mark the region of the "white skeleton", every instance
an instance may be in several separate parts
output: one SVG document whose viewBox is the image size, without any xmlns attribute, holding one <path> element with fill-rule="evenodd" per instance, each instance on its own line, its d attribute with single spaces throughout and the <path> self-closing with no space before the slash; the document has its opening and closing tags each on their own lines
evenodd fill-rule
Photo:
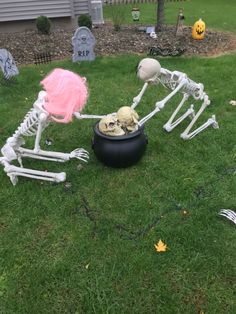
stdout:
<svg viewBox="0 0 236 314">
<path fill-rule="evenodd" d="M 88 159 L 88 152 L 83 149 L 79 148 L 76 149 L 70 153 L 66 153 L 47 151 L 41 150 L 40 146 L 40 142 L 42 131 L 47 127 L 51 120 L 50 114 L 43 108 L 44 100 L 46 96 L 46 91 L 40 91 L 38 97 L 38 98 L 35 102 L 32 109 L 27 113 L 23 121 L 12 136 L 7 139 L 6 143 L 1 150 L 3 157 L 0 157 L 0 164 L 4 165 L 4 170 L 10 178 L 13 185 L 16 184 L 19 176 L 58 182 L 65 181 L 66 177 L 65 172 L 57 173 L 36 170 L 24 168 L 22 162 L 22 157 L 28 157 L 43 160 L 62 162 L 68 161 L 72 158 L 76 158 L 85 161 Z M 35 140 L 34 149 L 28 149 L 21 146 L 25 144 L 24 137 L 26 136 L 36 136 Z M 10 164 L 14 160 L 18 160 L 20 167 Z"/>
<path fill-rule="evenodd" d="M 145 58 L 139 63 L 137 76 L 145 81 L 145 82 L 140 92 L 133 100 L 132 108 L 134 109 L 139 103 L 149 84 L 156 84 L 160 83 L 165 87 L 171 90 L 170 94 L 160 101 L 156 102 L 154 110 L 139 121 L 139 125 L 141 126 L 151 118 L 158 112 L 165 107 L 166 103 L 179 92 L 183 93 L 183 97 L 179 104 L 165 125 L 163 126 L 165 130 L 169 132 L 182 122 L 185 118 L 190 116 L 192 120 L 185 130 L 181 135 L 184 140 L 191 139 L 206 128 L 211 125 L 215 128 L 219 128 L 219 127 L 214 115 L 210 118 L 201 126 L 191 132 L 193 126 L 201 114 L 210 103 L 208 96 L 205 92 L 203 84 L 195 82 L 188 78 L 186 74 L 181 72 L 175 71 L 172 72 L 166 69 L 162 68 L 157 60 L 149 58 Z M 184 114 L 174 121 L 175 118 L 181 108 L 185 103 L 189 97 L 193 97 L 194 100 L 203 102 L 200 108 L 195 114 L 193 103 L 190 107 Z"/>
</svg>

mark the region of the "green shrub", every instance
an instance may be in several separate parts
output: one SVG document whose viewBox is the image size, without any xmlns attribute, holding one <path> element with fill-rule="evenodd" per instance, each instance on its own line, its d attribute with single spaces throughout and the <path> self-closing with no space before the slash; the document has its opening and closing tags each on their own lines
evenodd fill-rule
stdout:
<svg viewBox="0 0 236 314">
<path fill-rule="evenodd" d="M 43 34 L 48 34 L 50 33 L 51 23 L 51 22 L 48 17 L 44 16 L 39 16 L 36 20 L 36 26 L 39 32 Z"/>
<path fill-rule="evenodd" d="M 114 29 L 115 31 L 119 31 L 121 28 L 122 24 L 124 24 L 125 18 L 125 11 L 123 7 L 119 6 L 112 6 L 111 15 L 112 20 Z"/>
<path fill-rule="evenodd" d="M 84 26 L 85 26 L 90 29 L 92 28 L 92 21 L 90 16 L 85 14 L 83 14 L 79 16 L 78 19 L 78 23 L 79 27 Z"/>
</svg>

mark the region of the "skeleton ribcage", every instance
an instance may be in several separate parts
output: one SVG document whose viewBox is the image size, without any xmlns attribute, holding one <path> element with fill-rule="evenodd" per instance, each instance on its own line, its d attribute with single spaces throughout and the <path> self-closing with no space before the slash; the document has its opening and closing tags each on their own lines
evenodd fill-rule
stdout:
<svg viewBox="0 0 236 314">
<path fill-rule="evenodd" d="M 199 84 L 186 77 L 184 78 L 188 80 L 187 81 L 186 84 L 181 88 L 180 92 L 185 93 L 192 96 L 195 99 L 201 99 L 203 95 L 203 85 L 201 84 Z M 176 75 L 171 72 L 166 70 L 166 73 L 161 73 L 160 77 L 157 78 L 157 79 L 160 83 L 166 87 L 171 90 L 173 90 L 178 86 L 180 82 L 179 79 L 180 77 Z"/>
<path fill-rule="evenodd" d="M 36 135 L 39 123 L 39 112 L 32 108 L 26 115 L 23 121 L 17 129 L 13 135 L 13 138 L 18 138 L 24 136 L 32 136 Z"/>
</svg>

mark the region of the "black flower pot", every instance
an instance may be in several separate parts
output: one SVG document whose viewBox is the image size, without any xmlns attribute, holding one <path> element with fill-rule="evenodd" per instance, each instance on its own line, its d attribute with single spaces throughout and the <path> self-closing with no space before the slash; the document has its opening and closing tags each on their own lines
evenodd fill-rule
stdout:
<svg viewBox="0 0 236 314">
<path fill-rule="evenodd" d="M 100 132 L 98 126 L 99 122 L 97 122 L 94 127 L 94 136 L 92 144 L 92 147 L 97 158 L 106 165 L 111 167 L 118 168 L 123 168 L 128 167 L 138 162 L 145 152 L 146 146 L 148 142 L 147 137 L 144 132 L 144 126 L 141 127 L 135 132 L 120 136 L 109 136 L 104 134 Z"/>
</svg>

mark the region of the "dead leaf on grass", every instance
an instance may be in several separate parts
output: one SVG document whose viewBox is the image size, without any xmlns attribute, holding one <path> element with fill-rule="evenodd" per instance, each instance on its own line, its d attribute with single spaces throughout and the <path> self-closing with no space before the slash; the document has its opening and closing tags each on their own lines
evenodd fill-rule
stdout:
<svg viewBox="0 0 236 314">
<path fill-rule="evenodd" d="M 167 245 L 160 239 L 157 244 L 154 245 L 155 248 L 157 252 L 165 252 L 167 249 Z"/>
</svg>

